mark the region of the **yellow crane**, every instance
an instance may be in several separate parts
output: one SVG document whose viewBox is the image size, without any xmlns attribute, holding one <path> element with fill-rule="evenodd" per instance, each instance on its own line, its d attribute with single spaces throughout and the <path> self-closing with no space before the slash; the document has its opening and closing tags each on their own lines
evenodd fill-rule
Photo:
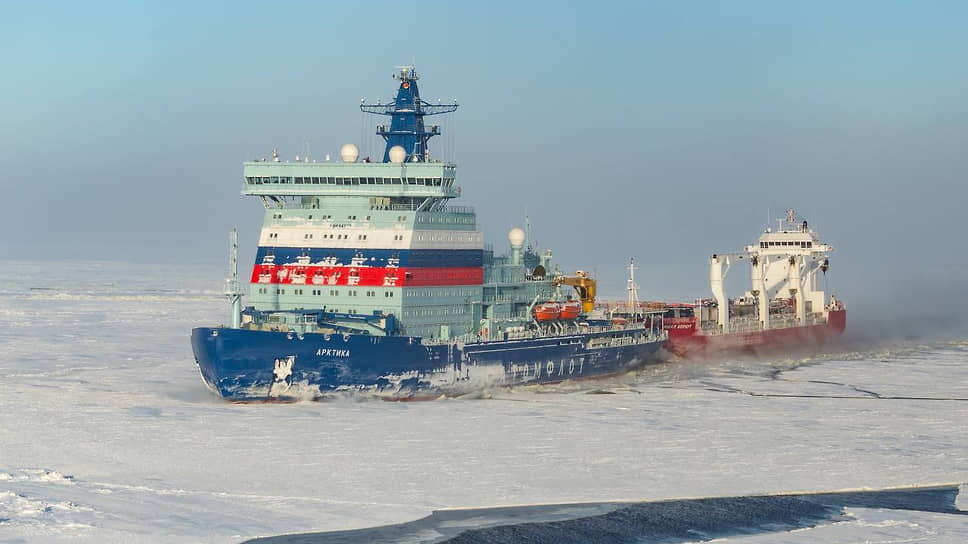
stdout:
<svg viewBox="0 0 968 544">
<path fill-rule="evenodd" d="M 595 279 L 591 278 L 587 272 L 579 270 L 575 272 L 574 276 L 557 275 L 553 280 L 554 286 L 567 285 L 573 287 L 582 303 L 582 313 L 587 314 L 593 312 L 596 294 L 596 287 L 597 283 Z"/>
</svg>

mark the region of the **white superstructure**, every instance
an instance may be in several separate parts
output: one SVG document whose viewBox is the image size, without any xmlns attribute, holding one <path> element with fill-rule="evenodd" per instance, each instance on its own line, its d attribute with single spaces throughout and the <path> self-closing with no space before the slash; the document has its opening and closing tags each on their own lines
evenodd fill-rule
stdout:
<svg viewBox="0 0 968 544">
<path fill-rule="evenodd" d="M 828 308 L 826 293 L 820 288 L 818 274 L 829 270 L 829 254 L 834 247 L 820 241 L 818 234 L 808 227 L 808 223 L 791 208 L 781 220 L 778 230 L 767 229 L 759 238 L 758 244 L 746 246 L 744 253 L 714 254 L 710 260 L 710 286 L 718 307 L 716 314 L 707 316 L 717 325 L 708 331 L 726 333 L 739 329 L 746 330 L 811 325 L 826 320 Z M 730 301 L 725 293 L 724 281 L 731 264 L 738 260 L 749 260 L 751 267 L 751 288 L 741 297 Z M 792 312 L 776 312 L 776 307 L 789 307 L 792 300 Z M 830 306 L 840 304 L 831 296 Z M 771 318 L 771 305 L 775 308 Z"/>
</svg>

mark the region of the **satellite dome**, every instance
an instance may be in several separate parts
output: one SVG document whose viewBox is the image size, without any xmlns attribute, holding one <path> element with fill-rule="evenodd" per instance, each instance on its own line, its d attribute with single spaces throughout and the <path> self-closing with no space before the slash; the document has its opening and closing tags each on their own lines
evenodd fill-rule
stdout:
<svg viewBox="0 0 968 544">
<path fill-rule="evenodd" d="M 404 162 L 406 158 L 406 150 L 402 146 L 396 145 L 391 147 L 388 153 L 389 157 L 391 163 L 399 164 Z"/>
<path fill-rule="evenodd" d="M 508 235 L 508 239 L 512 248 L 518 249 L 522 247 L 525 239 L 525 234 L 523 230 L 518 227 L 514 227 L 509 231 Z"/>
<path fill-rule="evenodd" d="M 341 147 L 340 154 L 342 161 L 346 163 L 355 163 L 360 155 L 359 149 L 356 145 L 351 143 L 347 143 Z"/>
</svg>

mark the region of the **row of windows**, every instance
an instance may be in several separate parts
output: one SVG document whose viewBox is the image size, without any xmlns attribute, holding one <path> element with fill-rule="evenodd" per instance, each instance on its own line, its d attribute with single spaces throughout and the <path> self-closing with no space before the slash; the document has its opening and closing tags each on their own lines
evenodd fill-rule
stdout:
<svg viewBox="0 0 968 544">
<path fill-rule="evenodd" d="M 408 289 L 404 290 L 405 296 L 411 297 L 414 296 L 420 296 L 424 297 L 431 296 L 441 297 L 444 296 L 479 296 L 480 291 L 478 290 L 463 288 L 442 288 L 440 289 Z"/>
<path fill-rule="evenodd" d="M 462 306 L 458 307 L 430 308 L 411 309 L 411 310 L 404 309 L 403 314 L 406 317 L 430 316 L 462 315 L 467 313 L 467 308 Z"/>
<path fill-rule="evenodd" d="M 470 224 L 474 223 L 474 217 L 445 215 L 443 216 L 427 216 L 421 215 L 417 217 L 417 222 L 424 223 L 443 223 L 466 224 Z M 397 216 L 397 222 L 407 222 L 407 215 Z M 278 214 L 274 213 L 271 219 L 284 219 L 284 215 L 280 213 Z M 323 215 L 318 219 L 325 220 L 331 220 L 333 215 Z M 355 221 L 359 218 L 355 215 L 348 215 L 346 220 Z M 366 215 L 364 221 L 370 221 L 372 216 Z M 314 216 L 311 214 L 307 216 L 307 220 L 313 220 Z M 294 217 L 290 219 L 298 219 Z"/>
<path fill-rule="evenodd" d="M 415 241 L 474 241 L 474 233 L 464 233 L 456 234 L 445 232 L 441 233 L 437 232 L 426 232 L 417 231 L 414 236 Z"/>
<path fill-rule="evenodd" d="M 417 222 L 428 223 L 459 223 L 470 224 L 474 222 L 474 218 L 472 217 L 447 215 L 441 216 L 431 215 L 433 216 L 424 216 L 422 215 L 417 217 Z"/>
<path fill-rule="evenodd" d="M 318 219 L 325 220 L 330 220 L 333 218 L 332 215 L 323 215 Z M 272 219 L 282 219 L 284 218 L 283 214 L 273 214 Z M 357 220 L 357 215 L 351 215 L 347 216 L 347 220 Z M 315 216 L 311 214 L 307 216 L 307 220 L 312 220 Z M 365 217 L 366 222 L 372 218 L 369 215 Z M 292 219 L 299 219 L 294 217 L 289 218 Z"/>
<path fill-rule="evenodd" d="M 249 185 L 270 184 L 316 184 L 339 185 L 407 185 L 440 186 L 449 187 L 453 185 L 454 178 L 403 178 L 395 177 L 391 178 L 359 177 L 298 177 L 276 176 L 247 176 L 246 180 Z"/>
<path fill-rule="evenodd" d="M 760 241 L 760 248 L 779 247 L 789 247 L 812 248 L 812 241 L 772 241 L 766 242 Z"/>
<path fill-rule="evenodd" d="M 257 290 L 257 294 L 269 294 L 271 289 L 262 287 Z M 322 296 L 325 290 L 315 289 L 311 291 L 311 295 L 318 296 Z M 376 291 L 365 291 L 363 296 L 372 297 L 378 296 Z M 286 294 L 286 289 L 282 288 L 276 288 L 273 293 L 282 295 Z M 292 294 L 297 295 L 303 295 L 305 290 L 300 288 L 298 289 L 293 289 Z M 335 297 L 340 295 L 340 290 L 329 290 L 329 296 Z M 358 290 L 347 290 L 347 296 L 359 296 Z M 395 294 L 391 291 L 384 292 L 385 298 L 393 298 Z"/>
<path fill-rule="evenodd" d="M 416 241 L 451 241 L 449 242 L 460 241 L 469 242 L 474 240 L 474 236 L 470 233 L 464 234 L 454 234 L 450 233 L 444 234 L 418 234 L 414 237 Z M 322 239 L 348 240 L 349 236 L 346 234 L 322 234 Z M 310 233 L 304 233 L 304 240 L 310 240 L 314 239 L 314 234 Z M 360 241 L 368 240 L 368 234 L 359 234 L 357 239 Z M 404 235 L 394 235 L 393 241 L 402 241 L 405 239 Z M 268 238 L 275 239 L 279 239 L 279 233 L 269 233 Z"/>
<path fill-rule="evenodd" d="M 345 234 L 323 234 L 320 238 L 325 239 L 345 240 L 349 238 L 349 235 Z M 310 233 L 306 233 L 304 236 L 304 240 L 310 240 L 314 239 L 314 234 Z M 268 238 L 278 239 L 278 233 L 270 233 Z M 358 240 L 367 240 L 367 235 L 358 235 Z"/>
</svg>

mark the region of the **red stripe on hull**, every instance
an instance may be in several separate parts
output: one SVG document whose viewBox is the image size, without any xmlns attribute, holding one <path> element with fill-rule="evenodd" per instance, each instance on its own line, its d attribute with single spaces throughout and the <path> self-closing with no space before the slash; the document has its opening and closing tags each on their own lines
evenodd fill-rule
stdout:
<svg viewBox="0 0 968 544">
<path fill-rule="evenodd" d="M 252 284 L 310 285 L 323 287 L 330 286 L 398 287 L 477 285 L 483 284 L 483 267 L 429 268 L 411 268 L 332 266 L 314 266 L 310 265 L 294 266 L 287 265 L 283 266 L 256 264 L 249 279 Z"/>
<path fill-rule="evenodd" d="M 846 310 L 836 310 L 828 312 L 828 322 L 823 324 L 801 327 L 793 327 L 750 332 L 715 335 L 697 334 L 694 318 L 666 319 L 664 325 L 669 334 L 669 339 L 665 348 L 683 358 L 735 354 L 768 353 L 820 345 L 840 336 L 846 328 Z"/>
</svg>

